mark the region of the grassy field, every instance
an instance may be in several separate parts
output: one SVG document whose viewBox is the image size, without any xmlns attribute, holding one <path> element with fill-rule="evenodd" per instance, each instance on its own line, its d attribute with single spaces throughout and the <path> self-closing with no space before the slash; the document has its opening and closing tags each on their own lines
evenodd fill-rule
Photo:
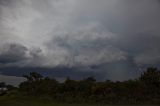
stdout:
<svg viewBox="0 0 160 106">
<path fill-rule="evenodd" d="M 57 103 L 52 102 L 54 101 L 48 100 L 46 98 L 46 100 L 38 98 L 36 98 L 30 97 L 32 98 L 24 97 L 17 97 L 13 96 L 7 97 L 9 96 L 2 96 L 4 97 L 0 97 L 0 106 L 103 106 L 101 105 L 93 105 L 79 104 L 71 104 Z"/>
<path fill-rule="evenodd" d="M 22 97 L 8 96 L 10 97 L 6 96 L 4 96 L 2 97 L 1 95 L 0 100 L 0 106 L 112 106 L 110 105 L 97 105 L 99 104 L 95 105 L 79 104 L 72 104 L 56 103 L 52 102 L 54 101 L 48 100 L 47 99 L 45 100 L 39 99 L 31 97 L 31 98 L 26 97 Z M 136 105 L 120 105 L 123 106 L 138 106 Z M 152 106 L 150 105 L 138 105 L 141 106 Z"/>
</svg>

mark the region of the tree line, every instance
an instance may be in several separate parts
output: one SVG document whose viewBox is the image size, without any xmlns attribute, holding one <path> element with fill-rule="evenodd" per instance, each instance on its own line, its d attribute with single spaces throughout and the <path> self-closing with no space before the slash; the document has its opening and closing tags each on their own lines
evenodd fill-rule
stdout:
<svg viewBox="0 0 160 106">
<path fill-rule="evenodd" d="M 48 97 L 57 102 L 76 103 L 91 103 L 112 104 L 160 104 L 160 71 L 156 68 L 150 67 L 152 68 L 148 68 L 145 72 L 141 74 L 140 78 L 134 80 L 130 80 L 121 82 L 119 81 L 115 82 L 108 80 L 101 82 L 95 81 L 97 80 L 92 77 L 91 77 L 81 80 L 78 81 L 67 78 L 64 82 L 60 83 L 55 79 L 47 77 L 44 77 L 38 73 L 34 72 L 24 76 L 27 80 L 26 81 L 21 83 L 18 88 L 18 92 L 24 96 L 44 97 Z"/>
</svg>

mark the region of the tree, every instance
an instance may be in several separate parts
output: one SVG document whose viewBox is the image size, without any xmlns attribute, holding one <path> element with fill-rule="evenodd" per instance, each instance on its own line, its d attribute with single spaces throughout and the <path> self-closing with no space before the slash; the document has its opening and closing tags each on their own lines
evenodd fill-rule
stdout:
<svg viewBox="0 0 160 106">
<path fill-rule="evenodd" d="M 23 76 L 28 80 L 20 84 L 19 89 L 19 90 L 23 92 L 29 96 L 45 96 L 50 97 L 60 102 L 75 103 L 102 103 L 113 104 L 117 103 L 119 104 L 124 103 L 122 104 L 128 103 L 132 104 L 139 103 L 159 103 L 160 97 L 160 72 L 157 68 L 151 67 L 150 67 L 143 73 L 139 79 L 124 81 L 118 81 L 114 82 L 109 80 L 107 80 L 104 82 L 97 82 L 93 77 L 89 77 L 85 79 L 79 81 L 70 79 L 69 76 L 64 82 L 60 83 L 54 79 L 53 78 L 45 77 L 37 73 L 33 72 L 28 75 Z M 4 83 L 0 84 L 4 86 Z"/>
<path fill-rule="evenodd" d="M 0 82 L 0 88 L 5 87 L 6 87 L 6 84 L 4 82 Z"/>
<path fill-rule="evenodd" d="M 148 70 L 146 71 L 141 75 L 140 80 L 144 82 L 148 85 L 154 85 L 158 87 L 160 86 L 160 72 L 157 68 L 151 67 L 146 69 Z"/>
<path fill-rule="evenodd" d="M 40 74 L 35 72 L 31 72 L 30 75 L 26 75 L 22 76 L 24 77 L 29 81 L 38 81 L 42 79 L 44 77 Z"/>
<path fill-rule="evenodd" d="M 40 74 L 35 72 L 31 72 L 29 75 L 24 75 L 23 77 L 27 79 L 28 80 L 24 82 L 19 85 L 19 90 L 26 93 L 28 95 L 39 95 L 40 94 L 39 90 L 41 86 L 41 82 L 43 78 L 44 77 Z"/>
</svg>

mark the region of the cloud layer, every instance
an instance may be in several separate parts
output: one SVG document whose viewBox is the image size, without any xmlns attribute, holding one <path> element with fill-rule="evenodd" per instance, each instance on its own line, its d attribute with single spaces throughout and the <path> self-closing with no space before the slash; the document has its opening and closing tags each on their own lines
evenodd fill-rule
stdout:
<svg viewBox="0 0 160 106">
<path fill-rule="evenodd" d="M 6 84 L 15 85 L 13 86 L 18 86 L 19 84 L 20 83 L 26 80 L 27 79 L 25 79 L 21 77 L 10 76 L 0 75 L 0 80 L 1 82 L 5 82 Z"/>
<path fill-rule="evenodd" d="M 115 79 L 119 80 L 135 76 L 137 72 L 131 72 L 135 69 L 145 65 L 159 65 L 160 57 L 160 28 L 160 11 L 160 5 L 159 0 L 141 0 L 137 1 L 133 0 L 99 0 L 101 1 L 93 0 L 0 0 L 0 67 L 45 67 L 49 68 L 62 67 L 77 67 L 83 70 L 94 71 L 110 75 L 110 79 Z"/>
</svg>

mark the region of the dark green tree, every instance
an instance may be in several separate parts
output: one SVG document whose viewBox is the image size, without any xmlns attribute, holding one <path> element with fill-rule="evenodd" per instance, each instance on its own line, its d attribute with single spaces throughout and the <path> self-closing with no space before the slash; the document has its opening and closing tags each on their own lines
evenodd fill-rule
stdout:
<svg viewBox="0 0 160 106">
<path fill-rule="evenodd" d="M 146 71 L 141 75 L 140 80 L 144 82 L 148 85 L 153 85 L 159 87 L 160 85 L 160 72 L 157 68 L 151 67 L 146 69 L 148 70 Z"/>
</svg>

